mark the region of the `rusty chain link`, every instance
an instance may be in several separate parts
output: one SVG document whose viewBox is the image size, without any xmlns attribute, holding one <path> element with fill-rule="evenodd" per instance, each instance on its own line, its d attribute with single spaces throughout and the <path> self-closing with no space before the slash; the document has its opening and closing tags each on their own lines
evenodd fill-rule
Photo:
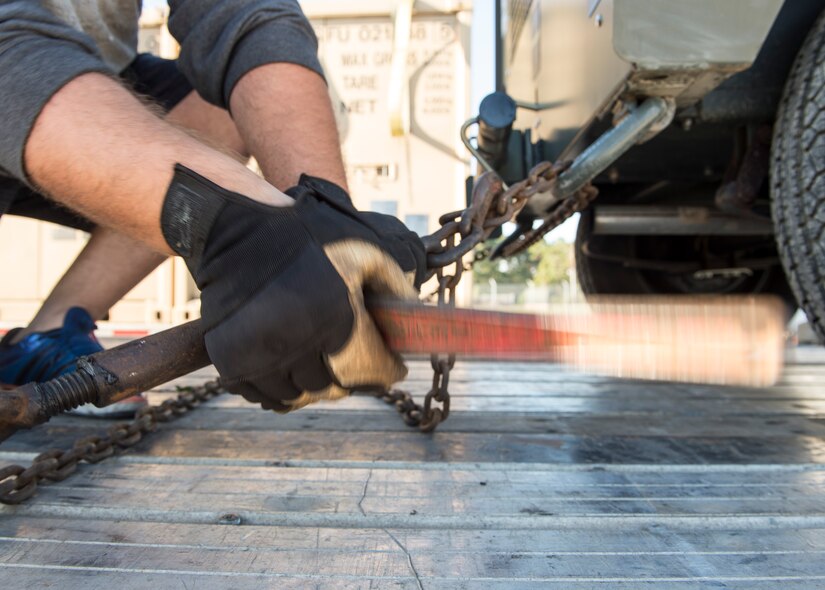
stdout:
<svg viewBox="0 0 825 590">
<path fill-rule="evenodd" d="M 584 211 L 598 194 L 598 190 L 592 184 L 588 184 L 568 198 L 561 201 L 546 215 L 542 218 L 542 222 L 538 227 L 530 229 L 524 232 L 515 240 L 511 242 L 504 242 L 496 251 L 496 256 L 506 258 L 514 256 L 533 245 L 543 238 L 548 232 L 557 227 L 575 213 Z"/>
<path fill-rule="evenodd" d="M 18 504 L 34 495 L 39 484 L 45 480 L 53 482 L 63 480 L 75 471 L 79 462 L 96 463 L 113 455 L 116 450 L 131 447 L 141 440 L 144 435 L 157 429 L 159 423 L 173 421 L 208 400 L 224 392 L 216 380 L 197 387 L 178 387 L 178 397 L 166 400 L 158 405 L 144 407 L 137 411 L 132 421 L 115 424 L 109 428 L 104 436 L 87 436 L 76 441 L 70 450 L 52 449 L 38 455 L 27 469 L 17 464 L 0 468 L 0 504 Z"/>
<path fill-rule="evenodd" d="M 437 279 L 437 299 L 439 307 L 455 307 L 455 291 L 465 269 L 463 262 L 464 256 L 488 239 L 497 228 L 516 217 L 531 197 L 538 193 L 552 192 L 555 188 L 558 176 L 570 166 L 569 161 L 555 164 L 545 161 L 535 166 L 525 179 L 505 189 L 501 178 L 490 172 L 485 172 L 477 180 L 470 206 L 466 209 L 445 214 L 439 218 L 440 229 L 422 239 L 428 256 L 429 278 L 435 275 Z M 423 432 L 431 432 L 449 416 L 450 405 L 449 384 L 450 372 L 455 363 L 455 355 L 434 354 L 430 357 L 434 373 L 432 386 L 425 398 L 423 407 L 415 402 L 409 392 L 397 389 L 376 393 L 375 396 L 396 407 L 407 425 L 416 426 Z M 598 194 L 596 188 L 589 184 L 572 195 L 560 201 L 544 218 L 540 227 L 524 233 L 521 239 L 510 244 L 503 254 L 510 256 L 530 246 L 577 211 L 583 210 Z"/>
</svg>

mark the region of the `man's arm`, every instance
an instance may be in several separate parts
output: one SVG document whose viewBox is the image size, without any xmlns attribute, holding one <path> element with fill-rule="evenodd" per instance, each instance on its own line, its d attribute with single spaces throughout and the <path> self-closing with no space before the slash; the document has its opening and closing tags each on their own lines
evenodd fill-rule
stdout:
<svg viewBox="0 0 825 590">
<path fill-rule="evenodd" d="M 161 209 L 177 163 L 184 165 L 226 189 L 270 205 L 290 205 L 292 200 L 232 158 L 208 146 L 165 122 L 143 106 L 131 93 L 109 77 L 94 73 L 82 75 L 68 83 L 53 96 L 37 119 L 26 144 L 25 164 L 29 179 L 47 194 L 98 223 L 131 236 L 164 253 L 173 253 L 161 233 Z"/>
<path fill-rule="evenodd" d="M 204 145 L 159 119 L 109 75 L 90 38 L 66 25 L 36 3 L 18 0 L 0 5 L 0 102 L 4 111 L 0 148 L 0 167 L 17 178 L 32 185 L 102 225 L 122 231 L 160 251 L 171 253 L 160 231 L 160 211 L 176 163 L 182 163 L 228 189 L 270 204 L 288 204 L 292 201 L 234 160 Z"/>
<path fill-rule="evenodd" d="M 324 178 L 347 190 L 347 183 L 340 146 L 340 141 L 327 88 L 322 79 L 315 73 L 301 66 L 287 63 L 274 63 L 258 67 L 240 79 L 231 96 L 233 119 L 245 143 L 258 162 L 267 180 L 282 190 L 297 184 L 301 173 Z"/>
<path fill-rule="evenodd" d="M 171 0 L 170 30 L 181 43 L 180 68 L 203 97 L 214 104 L 228 108 L 248 149 L 256 158 L 267 180 L 282 190 L 296 185 L 301 173 L 322 177 L 346 188 L 346 181 L 333 111 L 317 54 L 317 41 L 311 26 L 295 0 Z"/>
<path fill-rule="evenodd" d="M 91 39 L 61 22 L 49 12 L 34 2 L 20 0 L 0 4 L 0 104 L 3 111 L 0 139 L 0 168 L 19 179 L 26 180 L 23 158 L 24 145 L 35 120 L 48 100 L 67 83 L 81 74 L 92 72 L 108 73 L 109 69 L 101 60 Z"/>
<path fill-rule="evenodd" d="M 205 100 L 218 106 L 229 108 L 232 91 L 240 79 L 247 73 L 260 66 L 271 63 L 289 63 L 302 66 L 322 76 L 322 70 L 317 55 L 317 40 L 313 30 L 296 0 L 169 0 L 170 11 L 169 30 L 182 46 L 178 66 Z"/>
</svg>

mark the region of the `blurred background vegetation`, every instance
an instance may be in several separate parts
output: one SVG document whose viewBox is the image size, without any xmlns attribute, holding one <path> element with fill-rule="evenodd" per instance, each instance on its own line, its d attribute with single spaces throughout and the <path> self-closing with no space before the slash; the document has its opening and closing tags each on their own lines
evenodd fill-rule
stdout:
<svg viewBox="0 0 825 590">
<path fill-rule="evenodd" d="M 550 304 L 564 304 L 580 301 L 582 297 L 576 282 L 573 244 L 560 238 L 551 242 L 542 240 L 524 252 L 510 259 L 490 261 L 486 259 L 475 262 L 473 268 L 473 305 L 493 307 L 510 307 L 524 309 L 539 309 Z"/>
</svg>

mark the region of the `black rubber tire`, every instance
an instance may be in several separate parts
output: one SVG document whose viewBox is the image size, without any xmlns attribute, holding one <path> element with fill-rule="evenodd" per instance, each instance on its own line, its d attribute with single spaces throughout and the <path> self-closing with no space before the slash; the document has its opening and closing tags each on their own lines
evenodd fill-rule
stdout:
<svg viewBox="0 0 825 590">
<path fill-rule="evenodd" d="M 575 243 L 575 266 L 580 288 L 585 295 L 610 294 L 643 294 L 649 292 L 641 278 L 640 273 L 634 269 L 629 269 L 617 264 L 588 257 L 583 250 L 585 243 L 598 252 L 608 252 L 617 256 L 632 256 L 630 240 L 618 239 L 614 236 L 592 235 L 593 209 L 589 208 L 581 213 L 577 229 Z"/>
<path fill-rule="evenodd" d="M 700 294 L 768 294 L 778 296 L 785 304 L 788 320 L 796 308 L 795 298 L 788 285 L 780 264 L 760 271 L 752 277 L 743 279 L 719 280 L 712 282 L 703 281 L 701 285 L 682 277 L 669 278 L 660 272 L 626 267 L 618 263 L 601 260 L 587 256 L 583 250 L 586 243 L 592 251 L 618 257 L 635 258 L 639 252 L 652 250 L 665 253 L 669 244 L 661 243 L 669 238 L 660 238 L 658 243 L 651 245 L 650 238 L 630 236 L 598 235 L 592 233 L 593 209 L 591 208 L 582 213 L 576 235 L 575 256 L 577 276 L 584 295 L 610 294 L 669 294 L 673 295 Z M 764 245 L 776 256 L 772 241 Z"/>
<path fill-rule="evenodd" d="M 825 13 L 823 13 L 812 28 L 798 54 L 786 84 L 775 122 L 771 156 L 771 201 L 778 248 L 788 280 L 800 306 L 805 312 L 811 325 L 821 342 L 825 343 Z"/>
</svg>

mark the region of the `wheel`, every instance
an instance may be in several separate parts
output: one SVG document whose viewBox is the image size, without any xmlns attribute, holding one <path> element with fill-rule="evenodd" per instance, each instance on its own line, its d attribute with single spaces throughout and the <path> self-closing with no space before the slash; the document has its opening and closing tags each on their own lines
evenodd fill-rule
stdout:
<svg viewBox="0 0 825 590">
<path fill-rule="evenodd" d="M 593 207 L 581 213 L 577 229 L 575 244 L 575 266 L 580 288 L 585 295 L 608 294 L 640 294 L 649 292 L 644 283 L 638 270 L 625 267 L 620 263 L 603 260 L 599 255 L 605 253 L 618 257 L 631 257 L 632 243 L 623 237 L 594 235 L 592 231 L 593 221 Z"/>
<path fill-rule="evenodd" d="M 775 123 L 771 154 L 771 200 L 778 247 L 783 265 L 792 289 L 812 328 L 821 342 L 825 343 L 825 12 L 812 28 L 800 50 L 787 80 Z"/>
<path fill-rule="evenodd" d="M 785 279 L 782 267 L 777 263 L 748 266 L 747 261 L 769 261 L 777 257 L 775 245 L 771 239 L 758 238 L 715 236 L 625 236 L 593 234 L 593 208 L 582 213 L 576 235 L 576 266 L 579 283 L 585 295 L 607 294 L 770 294 L 778 296 L 785 302 L 789 317 L 796 306 L 794 297 Z M 706 268 L 729 268 L 724 272 L 702 272 Z"/>
</svg>

